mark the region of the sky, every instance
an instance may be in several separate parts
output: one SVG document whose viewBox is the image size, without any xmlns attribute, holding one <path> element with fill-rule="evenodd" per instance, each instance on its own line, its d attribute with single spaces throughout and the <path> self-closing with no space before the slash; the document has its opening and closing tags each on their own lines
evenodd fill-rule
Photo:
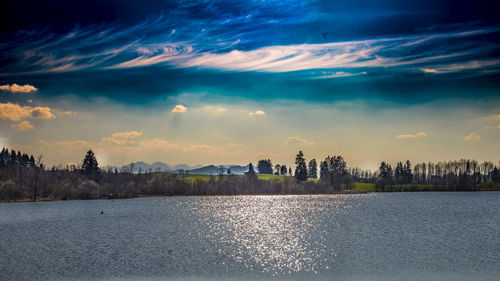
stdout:
<svg viewBox="0 0 500 281">
<path fill-rule="evenodd" d="M 244 164 L 270 158 L 274 163 L 292 165 L 297 152 L 302 149 L 307 160 L 315 158 L 322 161 L 327 155 L 342 155 L 350 166 L 375 170 L 381 161 L 433 162 L 467 158 L 498 163 L 500 158 L 500 17 L 493 1 L 447 1 L 441 0 L 399 1 L 394 0 L 352 1 L 117 1 L 65 1 L 57 0 L 43 1 L 7 0 L 0 3 L 0 145 L 43 157 L 47 165 L 81 164 L 85 151 L 93 148 L 101 166 L 126 164 L 133 161 L 160 162 L 171 164 Z"/>
</svg>

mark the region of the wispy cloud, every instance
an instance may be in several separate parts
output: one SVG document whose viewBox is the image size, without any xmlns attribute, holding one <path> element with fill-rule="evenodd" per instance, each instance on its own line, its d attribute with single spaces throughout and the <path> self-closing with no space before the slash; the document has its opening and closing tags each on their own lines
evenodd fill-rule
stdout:
<svg viewBox="0 0 500 281">
<path fill-rule="evenodd" d="M 127 131 L 125 132 L 117 132 L 112 134 L 111 137 L 116 138 L 121 138 L 126 139 L 137 138 L 143 135 L 143 132 L 141 131 Z"/>
<path fill-rule="evenodd" d="M 290 136 L 292 137 L 288 137 L 285 142 L 286 145 L 306 145 L 311 145 L 315 144 L 314 142 L 310 141 L 307 140 L 296 136 Z"/>
<path fill-rule="evenodd" d="M 363 40 L 322 43 L 297 43 L 273 44 L 260 38 L 269 31 L 265 25 L 260 25 L 253 15 L 230 18 L 223 21 L 213 19 L 202 21 L 179 19 L 180 14 L 173 14 L 169 17 L 163 16 L 150 19 L 137 25 L 125 28 L 114 27 L 102 28 L 93 26 L 86 29 L 77 29 L 62 35 L 19 37 L 15 41 L 0 45 L 0 50 L 13 61 L 0 69 L 3 75 L 22 73 L 67 72 L 88 69 L 118 69 L 161 65 L 171 67 L 213 69 L 232 71 L 284 72 L 321 69 L 336 69 L 330 74 L 321 78 L 336 78 L 364 74 L 367 69 L 379 67 L 400 67 L 404 70 L 418 70 L 429 73 L 444 73 L 457 72 L 469 69 L 498 68 L 500 61 L 497 56 L 500 45 L 494 41 L 486 43 L 476 38 L 480 35 L 490 35 L 499 31 L 498 27 L 482 28 L 452 32 L 426 33 L 395 37 L 385 37 Z M 250 20 L 258 30 L 249 30 L 239 24 Z M 182 28 L 173 20 L 180 20 L 187 25 Z M 361 69 L 356 72 L 348 71 L 354 68 Z M 280 21 L 273 21 L 278 27 Z"/>
<path fill-rule="evenodd" d="M 425 132 L 418 132 L 415 134 L 401 134 L 396 136 L 397 138 L 404 139 L 409 139 L 423 137 L 427 136 L 427 133 Z"/>
<path fill-rule="evenodd" d="M 29 93 L 34 92 L 38 90 L 37 88 L 31 85 L 27 84 L 23 85 L 19 85 L 14 83 L 15 84 L 12 84 L 0 85 L 0 90 L 9 91 L 13 93 Z"/>
<path fill-rule="evenodd" d="M 34 129 L 34 126 L 30 123 L 32 122 L 27 121 L 23 121 L 21 122 L 16 124 L 12 124 L 11 126 L 12 128 L 16 128 L 22 131 L 30 130 Z"/>
<path fill-rule="evenodd" d="M 368 73 L 366 72 L 359 72 L 355 73 L 340 71 L 336 71 L 338 72 L 330 73 L 326 72 L 321 74 L 321 75 L 313 77 L 313 78 L 318 79 L 339 78 L 346 77 L 358 76 L 361 75 L 365 75 Z"/>
<path fill-rule="evenodd" d="M 421 68 L 421 71 L 428 73 L 436 73 L 434 74 L 444 73 L 457 72 L 467 70 L 473 70 L 486 68 L 493 67 L 500 65 L 500 60 L 496 59 L 494 60 L 478 60 L 470 61 L 462 63 L 457 63 L 446 65 L 440 65 L 433 68 Z"/>
<path fill-rule="evenodd" d="M 481 140 L 481 138 L 478 134 L 474 133 L 472 133 L 463 138 L 467 142 L 473 142 Z"/>
</svg>

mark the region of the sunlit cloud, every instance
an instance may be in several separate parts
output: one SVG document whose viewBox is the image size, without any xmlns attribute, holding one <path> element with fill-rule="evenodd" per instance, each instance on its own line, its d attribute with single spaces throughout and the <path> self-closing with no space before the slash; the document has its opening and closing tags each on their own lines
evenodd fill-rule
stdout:
<svg viewBox="0 0 500 281">
<path fill-rule="evenodd" d="M 265 116 L 266 114 L 265 112 L 261 110 L 258 110 L 254 112 L 251 112 L 247 115 L 251 116 L 255 116 L 253 115 L 260 116 Z"/>
<path fill-rule="evenodd" d="M 77 114 L 77 112 L 71 111 L 65 111 L 62 113 L 66 116 L 76 116 Z"/>
<path fill-rule="evenodd" d="M 141 131 L 127 131 L 125 132 L 117 132 L 112 134 L 111 137 L 116 138 L 121 138 L 126 139 L 137 138 L 143 135 L 143 132 Z"/>
<path fill-rule="evenodd" d="M 425 132 L 418 132 L 415 134 L 402 134 L 395 136 L 398 138 L 403 139 L 407 139 L 423 137 L 427 136 L 427 133 Z"/>
<path fill-rule="evenodd" d="M 474 133 L 472 133 L 468 135 L 463 139 L 468 142 L 472 142 L 481 140 L 481 138 L 478 134 Z"/>
<path fill-rule="evenodd" d="M 285 142 L 286 145 L 311 145 L 315 144 L 314 142 L 310 141 L 307 140 L 299 137 L 293 136 L 289 137 L 288 137 Z"/>
<path fill-rule="evenodd" d="M 14 83 L 14 84 L 9 85 L 9 84 L 4 85 L 0 85 L 0 90 L 9 91 L 13 93 L 29 93 L 34 92 L 38 90 L 37 88 L 31 85 L 27 84 L 23 85 L 19 85 Z"/>
<path fill-rule="evenodd" d="M 93 147 L 93 143 L 89 141 L 83 140 L 58 141 L 52 142 L 47 141 L 43 139 L 39 139 L 41 140 L 38 140 L 38 144 L 45 147 L 51 147 L 59 149 L 65 151 L 82 151 Z"/>
<path fill-rule="evenodd" d="M 476 60 L 472 60 L 474 61 L 469 61 L 461 63 L 457 63 L 453 64 L 436 66 L 435 68 L 421 68 L 421 71 L 428 73 L 436 73 L 434 74 L 444 73 L 457 72 L 467 70 L 474 70 L 483 68 L 492 67 L 500 65 L 500 60 L 484 60 L 480 61 Z"/>
<path fill-rule="evenodd" d="M 187 111 L 187 107 L 186 107 L 182 105 L 176 105 L 172 110 L 171 112 L 178 113 L 183 113 Z"/>
<path fill-rule="evenodd" d="M 19 130 L 23 131 L 30 130 L 34 129 L 34 126 L 30 123 L 32 122 L 27 121 L 23 121 L 21 122 L 16 124 L 12 124 L 11 127 L 13 128 L 17 128 Z"/>
<path fill-rule="evenodd" d="M 49 119 L 56 118 L 49 107 L 38 107 L 22 106 L 18 104 L 8 103 L 0 103 L 0 119 L 6 119 L 14 121 L 18 121 L 22 119 L 28 119 L 26 118 L 37 119 Z"/>
<path fill-rule="evenodd" d="M 134 139 L 140 137 L 143 135 L 143 131 L 127 131 L 125 132 L 118 132 L 114 133 L 109 137 L 103 137 L 101 138 L 101 142 L 105 144 L 120 145 L 130 144 L 134 144 L 137 142 L 131 139 Z"/>
</svg>

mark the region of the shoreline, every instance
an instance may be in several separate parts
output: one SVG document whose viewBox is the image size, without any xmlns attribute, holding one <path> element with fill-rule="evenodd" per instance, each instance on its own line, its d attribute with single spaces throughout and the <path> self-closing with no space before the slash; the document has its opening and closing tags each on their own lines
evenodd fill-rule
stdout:
<svg viewBox="0 0 500 281">
<path fill-rule="evenodd" d="M 399 193 L 432 192 L 449 193 L 464 192 L 468 193 L 483 192 L 498 192 L 498 190 L 490 190 L 468 191 L 450 191 L 428 190 L 404 191 L 374 191 L 352 190 L 344 190 L 340 191 L 331 193 L 313 193 L 295 194 L 291 193 L 281 194 L 267 194 L 263 193 L 259 194 L 216 194 L 194 195 L 174 195 L 168 194 L 146 195 L 139 195 L 131 197 L 107 198 L 78 199 L 52 199 L 44 197 L 43 198 L 39 198 L 35 201 L 30 199 L 12 200 L 7 201 L 3 200 L 0 200 L 0 204 L 3 203 L 27 203 L 46 202 L 69 201 L 77 201 L 100 200 L 122 200 L 126 199 L 147 198 L 176 197 L 220 197 L 253 196 L 300 196 L 323 195 L 354 195 L 358 194 L 381 193 Z"/>
<path fill-rule="evenodd" d="M 222 196 L 226 197 L 235 196 L 287 196 L 296 195 L 300 196 L 321 195 L 341 195 L 360 194 L 364 194 L 373 193 L 368 191 L 352 190 L 345 190 L 332 193 L 313 193 L 295 194 L 291 193 L 281 194 L 268 194 L 264 193 L 256 194 L 214 194 L 192 195 L 176 195 L 168 194 L 146 195 L 146 194 L 129 197 L 107 198 L 78 199 L 53 199 L 44 197 L 40 198 L 39 196 L 35 202 L 31 199 L 9 200 L 0 200 L 0 203 L 26 203 L 45 202 L 68 201 L 73 201 L 77 200 L 81 201 L 94 200 L 120 200 L 124 199 L 145 198 L 177 197 L 209 197 Z"/>
</svg>

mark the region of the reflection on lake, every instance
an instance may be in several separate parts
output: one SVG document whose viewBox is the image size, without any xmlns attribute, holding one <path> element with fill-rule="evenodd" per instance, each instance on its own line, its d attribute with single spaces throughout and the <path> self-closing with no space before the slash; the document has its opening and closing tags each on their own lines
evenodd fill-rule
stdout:
<svg viewBox="0 0 500 281">
<path fill-rule="evenodd" d="M 236 280 L 274 279 L 301 280 L 497 280 L 500 274 L 500 192 L 482 192 L 478 193 L 410 193 L 315 196 L 244 196 L 147 198 L 111 201 L 105 200 L 0 204 L 0 280 L 217 280 L 221 279 Z"/>
</svg>

